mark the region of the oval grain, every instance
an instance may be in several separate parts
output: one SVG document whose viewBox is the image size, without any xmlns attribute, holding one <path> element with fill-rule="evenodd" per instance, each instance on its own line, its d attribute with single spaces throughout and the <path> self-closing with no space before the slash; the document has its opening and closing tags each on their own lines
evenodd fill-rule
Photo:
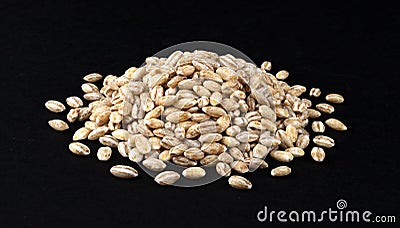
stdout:
<svg viewBox="0 0 400 228">
<path fill-rule="evenodd" d="M 83 128 L 80 128 L 74 133 L 73 137 L 73 141 L 77 141 L 87 139 L 88 136 L 91 131 L 91 130 L 85 127 L 81 127 Z"/>
<path fill-rule="evenodd" d="M 249 168 L 245 162 L 241 161 L 235 161 L 230 164 L 230 165 L 232 169 L 239 173 L 247 173 L 249 170 Z"/>
<path fill-rule="evenodd" d="M 133 178 L 138 176 L 138 171 L 132 167 L 124 165 L 116 165 L 112 167 L 111 166 L 110 173 L 116 177 L 127 179 L 129 178 Z"/>
<path fill-rule="evenodd" d="M 164 170 L 166 167 L 166 165 L 162 160 L 155 158 L 150 157 L 143 161 L 142 164 L 147 168 L 153 171 L 159 172 L 160 171 Z"/>
<path fill-rule="evenodd" d="M 217 173 L 221 176 L 226 176 L 226 177 L 231 175 L 231 167 L 226 163 L 222 162 L 218 162 L 216 165 L 216 169 Z"/>
<path fill-rule="evenodd" d="M 333 147 L 335 144 L 334 140 L 331 138 L 327 136 L 322 135 L 318 135 L 313 138 L 313 142 L 317 145 L 322 147 L 329 148 Z"/>
<path fill-rule="evenodd" d="M 180 178 L 180 174 L 174 171 L 166 171 L 159 173 L 154 179 L 156 183 L 157 183 L 160 185 L 172 185 Z"/>
<path fill-rule="evenodd" d="M 64 131 L 69 129 L 69 127 L 67 123 L 62 120 L 56 119 L 48 121 L 49 126 L 53 128 L 54 130 L 59 131 Z"/>
<path fill-rule="evenodd" d="M 149 139 L 144 136 L 140 134 L 135 138 L 135 145 L 139 152 L 143 154 L 147 154 L 151 152 L 151 144 L 149 140 Z"/>
<path fill-rule="evenodd" d="M 90 83 L 96 82 L 102 79 L 102 75 L 98 73 L 91 73 L 83 77 L 83 81 L 84 80 L 88 82 L 92 82 Z"/>
<path fill-rule="evenodd" d="M 338 131 L 345 131 L 347 130 L 347 126 L 339 120 L 334 118 L 330 118 L 326 120 L 325 123 L 331 128 Z"/>
<path fill-rule="evenodd" d="M 280 162 L 288 162 L 292 161 L 294 157 L 293 156 L 290 152 L 282 151 L 274 151 L 270 153 L 270 156 L 276 160 Z"/>
<path fill-rule="evenodd" d="M 191 118 L 191 114 L 190 112 L 182 111 L 177 111 L 172 113 L 167 116 L 166 115 L 166 120 L 173 123 L 177 123 L 185 121 Z"/>
<path fill-rule="evenodd" d="M 291 168 L 287 166 L 280 166 L 278 167 L 277 167 L 271 170 L 271 176 L 286 176 L 290 174 L 291 172 Z"/>
<path fill-rule="evenodd" d="M 252 188 L 252 183 L 247 179 L 241 176 L 236 175 L 232 175 L 228 180 L 229 185 L 234 188 L 243 190 L 247 190 Z"/>
<path fill-rule="evenodd" d="M 333 113 L 335 109 L 334 108 L 332 105 L 325 103 L 320 103 L 316 105 L 316 107 L 319 111 L 329 114 Z"/>
<path fill-rule="evenodd" d="M 192 179 L 198 179 L 204 177 L 206 175 L 206 171 L 203 168 L 199 167 L 190 167 L 183 170 L 182 174 L 185 178 Z"/>
<path fill-rule="evenodd" d="M 326 100 L 332 103 L 343 103 L 344 101 L 344 99 L 342 95 L 338 94 L 329 94 L 325 97 L 326 99 Z"/>
<path fill-rule="evenodd" d="M 45 103 L 45 107 L 50 111 L 55 113 L 59 113 L 64 111 L 66 109 L 64 105 L 60 102 L 55 100 L 50 100 Z"/>
<path fill-rule="evenodd" d="M 317 133 L 323 133 L 325 130 L 325 126 L 322 121 L 313 121 L 312 126 L 312 130 Z"/>
<path fill-rule="evenodd" d="M 72 108 L 77 108 L 83 106 L 83 102 L 79 97 L 75 96 L 70 96 L 72 97 L 68 97 L 66 100 L 66 103 Z"/>
<path fill-rule="evenodd" d="M 74 142 L 69 144 L 69 150 L 73 153 L 77 155 L 88 155 L 90 154 L 90 150 L 89 147 L 82 143 L 76 142 Z"/>
<path fill-rule="evenodd" d="M 109 129 L 107 128 L 109 127 L 103 126 L 101 127 L 99 127 L 90 132 L 90 133 L 87 138 L 90 140 L 96 140 L 105 135 Z"/>
<path fill-rule="evenodd" d="M 311 156 L 314 160 L 318 162 L 322 162 L 325 158 L 325 153 L 323 149 L 324 148 L 318 147 L 313 147 L 311 151 Z"/>
</svg>

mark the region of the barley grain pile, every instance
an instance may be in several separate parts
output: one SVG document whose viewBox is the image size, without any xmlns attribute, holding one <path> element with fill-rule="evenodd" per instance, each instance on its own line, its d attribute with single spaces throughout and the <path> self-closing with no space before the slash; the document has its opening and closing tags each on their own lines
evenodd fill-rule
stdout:
<svg viewBox="0 0 400 228">
<path fill-rule="evenodd" d="M 78 96 L 67 97 L 65 101 L 69 108 L 65 121 L 61 119 L 49 120 L 49 126 L 58 131 L 67 131 L 70 123 L 82 125 L 73 135 L 69 150 L 76 155 L 87 156 L 91 154 L 90 148 L 83 143 L 87 140 L 98 140 L 102 146 L 97 150 L 97 159 L 103 162 L 108 161 L 111 156 L 122 156 L 157 174 L 154 179 L 159 185 L 172 185 L 183 179 L 197 180 L 209 174 L 210 167 L 221 176 L 228 177 L 229 186 L 239 189 L 252 189 L 252 182 L 241 175 L 255 170 L 268 168 L 267 159 L 274 159 L 283 165 L 271 168 L 270 175 L 276 177 L 289 175 L 293 170 L 286 164 L 309 153 L 315 162 L 322 162 L 326 157 L 325 149 L 333 147 L 335 140 L 323 134 L 326 126 L 339 131 L 347 130 L 346 125 L 333 117 L 323 122 L 318 120 L 322 113 L 333 114 L 335 110 L 333 105 L 345 102 L 343 96 L 336 94 L 326 94 L 326 103 L 312 104 L 311 97 L 319 97 L 322 93 L 319 88 L 311 88 L 308 94 L 310 99 L 304 98 L 308 89 L 300 85 L 288 85 L 284 80 L 289 77 L 289 73 L 283 69 L 274 75 L 270 73 L 272 64 L 266 60 L 259 67 L 231 55 L 220 55 L 207 51 L 197 50 L 193 52 L 176 51 L 167 58 L 149 57 L 141 68 L 131 67 L 121 76 L 109 75 L 105 77 L 97 73 L 92 73 L 83 77 L 82 91 L 85 102 Z M 111 175 L 122 178 L 132 178 L 138 176 L 138 171 L 134 167 L 123 165 L 113 165 L 110 170 Z M 67 108 L 61 101 L 50 100 L 45 103 L 46 108 L 58 115 L 65 113 Z M 306 129 L 311 127 L 312 132 L 320 133 L 310 141 L 310 135 Z M 182 167 L 182 171 L 170 170 L 172 164 Z M 98 88 L 95 84 L 102 80 L 102 87 Z"/>
</svg>

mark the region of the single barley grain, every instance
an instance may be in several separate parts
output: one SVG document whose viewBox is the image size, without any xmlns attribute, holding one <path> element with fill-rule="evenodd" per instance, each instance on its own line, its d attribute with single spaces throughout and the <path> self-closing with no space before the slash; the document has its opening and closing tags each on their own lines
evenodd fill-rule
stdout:
<svg viewBox="0 0 400 228">
<path fill-rule="evenodd" d="M 319 97 L 321 94 L 321 90 L 318 88 L 312 88 L 310 91 L 309 95 L 312 97 Z"/>
<path fill-rule="evenodd" d="M 318 135 L 313 138 L 313 142 L 317 145 L 322 147 L 329 148 L 333 147 L 335 144 L 334 140 L 331 138 L 327 136 L 322 135 Z"/>
<path fill-rule="evenodd" d="M 271 176 L 286 176 L 290 174 L 291 172 L 291 168 L 287 166 L 280 166 L 278 167 L 277 167 L 271 170 Z"/>
<path fill-rule="evenodd" d="M 323 122 L 319 121 L 313 121 L 312 126 L 312 130 L 317 133 L 323 133 L 325 130 L 325 124 L 324 126 Z"/>
<path fill-rule="evenodd" d="M 66 100 L 66 103 L 72 108 L 77 108 L 83 106 L 83 102 L 79 97 L 75 96 L 70 96 L 72 97 L 68 97 Z"/>
<path fill-rule="evenodd" d="M 280 80 L 284 80 L 288 78 L 289 74 L 290 73 L 284 70 L 282 70 L 280 71 L 276 74 L 276 78 Z"/>
<path fill-rule="evenodd" d="M 59 131 L 64 131 L 69 129 L 69 127 L 67 123 L 62 120 L 56 119 L 48 121 L 49 126 L 53 128 L 54 130 Z"/>
<path fill-rule="evenodd" d="M 111 135 L 105 135 L 101 137 L 100 136 L 99 141 L 102 145 L 107 146 L 113 148 L 117 148 L 118 146 L 119 141 Z"/>
<path fill-rule="evenodd" d="M 124 165 L 116 165 L 112 167 L 111 166 L 110 173 L 116 177 L 127 179 L 129 178 L 133 178 L 138 176 L 138 171 L 132 167 Z"/>
<path fill-rule="evenodd" d="M 347 130 L 347 126 L 341 122 L 341 121 L 334 118 L 330 118 L 324 122 L 326 123 L 326 124 L 333 129 L 340 131 L 344 131 Z"/>
<path fill-rule="evenodd" d="M 270 154 L 271 157 L 276 160 L 280 162 L 289 162 L 293 160 L 294 156 L 293 157 L 292 153 L 284 151 L 272 151 Z"/>
<path fill-rule="evenodd" d="M 251 189 L 252 187 L 252 183 L 247 179 L 241 176 L 236 175 L 232 175 L 228 180 L 229 185 L 234 188 L 239 189 L 244 189 L 242 190 Z"/>
<path fill-rule="evenodd" d="M 166 164 L 161 160 L 156 158 L 148 158 L 141 163 L 147 168 L 153 171 L 159 172 L 160 171 L 164 170 L 166 168 Z"/>
<path fill-rule="evenodd" d="M 227 163 L 223 162 L 218 162 L 216 165 L 216 169 L 217 173 L 221 176 L 226 176 L 226 177 L 230 176 L 231 172 L 231 168 Z"/>
<path fill-rule="evenodd" d="M 107 133 L 109 129 L 105 126 L 100 126 L 102 127 L 99 127 L 90 132 L 88 136 L 87 135 L 87 139 L 91 140 L 95 140 L 99 139 L 99 138 Z"/>
<path fill-rule="evenodd" d="M 129 155 L 129 148 L 126 142 L 119 142 L 118 147 L 118 151 L 122 157 L 128 157 Z"/>
<path fill-rule="evenodd" d="M 291 153 L 293 156 L 294 157 L 301 157 L 305 155 L 305 153 L 303 149 L 298 147 L 290 147 L 292 148 L 288 148 L 284 151 Z"/>
<path fill-rule="evenodd" d="M 180 178 L 180 174 L 174 171 L 166 171 L 159 173 L 154 179 L 156 183 L 157 183 L 160 185 L 172 185 Z"/>
<path fill-rule="evenodd" d="M 272 63 L 268 61 L 264 61 L 261 65 L 261 69 L 263 70 L 270 71 L 272 67 Z"/>
<path fill-rule="evenodd" d="M 232 169 L 239 173 L 246 173 L 250 170 L 249 169 L 246 163 L 245 163 L 241 161 L 235 161 L 230 164 L 230 165 Z"/>
<path fill-rule="evenodd" d="M 128 156 L 129 160 L 134 161 L 132 162 L 138 163 L 142 161 L 144 156 L 137 148 L 132 148 L 129 152 Z"/>
<path fill-rule="evenodd" d="M 55 100 L 50 100 L 45 103 L 45 107 L 52 112 L 57 113 L 63 112 L 65 110 L 65 106 L 60 102 Z"/>
<path fill-rule="evenodd" d="M 322 115 L 321 114 L 318 110 L 312 109 L 308 109 L 308 114 L 309 118 L 314 119 L 318 118 Z"/>
<path fill-rule="evenodd" d="M 100 147 L 97 152 L 97 156 L 98 160 L 103 161 L 108 161 L 110 158 L 112 153 L 112 149 L 109 147 Z"/>
<path fill-rule="evenodd" d="M 89 155 L 90 153 L 90 149 L 85 144 L 77 142 L 74 142 L 69 144 L 69 150 L 73 153 L 77 155 Z"/>
<path fill-rule="evenodd" d="M 94 82 L 98 81 L 102 79 L 102 75 L 101 75 L 97 73 L 92 73 L 90 74 L 89 74 L 83 77 L 84 80 L 88 82 Z"/>
<path fill-rule="evenodd" d="M 317 104 L 316 107 L 319 111 L 329 114 L 333 113 L 335 109 L 334 108 L 333 106 L 326 103 L 319 103 L 321 104 Z"/>
<path fill-rule="evenodd" d="M 324 148 L 318 147 L 313 147 L 311 151 L 311 156 L 314 160 L 318 162 L 322 162 L 325 158 L 325 153 L 323 149 Z"/>
<path fill-rule="evenodd" d="M 338 94 L 329 94 L 326 96 L 326 100 L 332 103 L 343 103 L 344 101 L 344 99 L 342 95 Z"/>
<path fill-rule="evenodd" d="M 80 128 L 74 133 L 73 137 L 73 141 L 77 141 L 87 139 L 88 136 L 91 131 L 91 130 L 85 127 L 81 127 L 83 128 Z"/>
<path fill-rule="evenodd" d="M 199 167 L 190 167 L 183 170 L 182 174 L 185 178 L 192 179 L 198 179 L 204 177 L 206 175 L 206 171 L 203 168 Z"/>
</svg>

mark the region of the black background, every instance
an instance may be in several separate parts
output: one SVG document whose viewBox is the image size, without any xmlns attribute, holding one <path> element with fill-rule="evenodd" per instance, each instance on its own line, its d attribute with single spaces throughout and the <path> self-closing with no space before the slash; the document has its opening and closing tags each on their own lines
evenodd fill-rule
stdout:
<svg viewBox="0 0 400 228">
<path fill-rule="evenodd" d="M 399 40 L 399 9 L 390 4 L 357 2 L 320 5 L 302 3 L 290 4 L 238 2 L 218 5 L 199 1 L 178 3 L 145 1 L 125 3 L 108 1 L 98 2 L 67 1 L 59 4 L 43 1 L 1 1 L 0 8 L 1 137 L 0 166 L 1 172 L 0 223 L 8 227 L 24 225 L 74 227 L 101 226 L 109 227 L 162 225 L 167 226 L 192 226 L 223 225 L 237 227 L 271 226 L 269 222 L 261 223 L 256 220 L 256 213 L 266 205 L 271 210 L 311 210 L 320 211 L 336 207 L 336 200 L 345 199 L 350 210 L 371 210 L 376 215 L 396 215 L 399 221 L 399 120 L 398 113 L 399 99 L 398 82 Z M 265 59 L 273 62 L 273 74 L 282 69 L 290 71 L 289 83 L 321 88 L 324 94 L 337 91 L 345 96 L 345 103 L 337 106 L 334 116 L 344 121 L 349 127 L 348 132 L 326 132 L 336 140 L 337 146 L 328 150 L 324 163 L 314 163 L 309 154 L 292 162 L 293 174 L 284 178 L 272 178 L 269 174 L 270 168 L 246 175 L 253 183 L 252 191 L 239 191 L 229 187 L 225 178 L 198 188 L 160 187 L 144 172 L 135 180 L 123 180 L 112 177 L 108 169 L 115 164 L 133 164 L 127 159 L 122 159 L 117 153 L 106 163 L 98 162 L 94 153 L 85 158 L 74 156 L 67 149 L 72 133 L 79 126 L 71 125 L 71 130 L 63 133 L 54 132 L 47 124 L 48 119 L 66 117 L 48 112 L 44 107 L 44 102 L 49 99 L 63 100 L 70 95 L 82 95 L 80 88 L 82 76 L 91 72 L 120 75 L 129 67 L 141 65 L 146 57 L 174 44 L 196 40 L 206 40 L 224 43 L 242 51 L 260 65 Z M 330 223 L 336 226 L 347 226 L 356 224 Z M 98 144 L 89 144 L 94 152 Z M 278 164 L 269 160 L 270 167 Z"/>
</svg>

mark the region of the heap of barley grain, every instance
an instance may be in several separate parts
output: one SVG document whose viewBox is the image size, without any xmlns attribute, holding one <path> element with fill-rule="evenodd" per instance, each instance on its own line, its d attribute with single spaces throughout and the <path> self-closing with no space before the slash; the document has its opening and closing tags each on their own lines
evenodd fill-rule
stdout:
<svg viewBox="0 0 400 228">
<path fill-rule="evenodd" d="M 201 166 L 213 166 L 219 175 L 229 177 L 229 185 L 239 189 L 248 189 L 252 187 L 251 182 L 242 176 L 231 175 L 232 171 L 241 174 L 260 168 L 267 168 L 268 164 L 263 160 L 268 156 L 282 163 L 290 162 L 296 157 L 303 157 L 310 142 L 310 135 L 305 129 L 308 125 L 310 119 L 316 119 L 322 115 L 319 111 L 330 114 L 335 111 L 332 105 L 325 103 L 317 104 L 315 109 L 311 108 L 312 100 L 299 98 L 307 89 L 300 85 L 289 86 L 284 80 L 290 75 L 286 70 L 279 71 L 275 76 L 270 73 L 271 62 L 264 62 L 259 69 L 254 65 L 231 55 L 220 56 L 215 53 L 203 51 L 185 52 L 176 51 L 167 58 L 150 57 L 146 59 L 146 64 L 139 68 L 131 67 L 120 77 L 110 75 L 105 77 L 101 90 L 93 83 L 102 79 L 100 74 L 94 73 L 83 77 L 87 83 L 82 84 L 83 98 L 91 102 L 85 108 L 81 99 L 77 96 L 67 97 L 66 102 L 71 108 L 67 115 L 68 122 L 84 122 L 83 126 L 74 133 L 69 149 L 76 155 L 90 155 L 90 148 L 78 141 L 89 140 L 98 140 L 104 146 L 98 149 L 97 156 L 100 161 L 107 161 L 111 156 L 113 148 L 117 148 L 120 155 L 141 164 L 148 169 L 159 173 L 154 180 L 161 185 L 172 185 L 181 178 L 194 179 L 203 178 L 207 173 Z M 318 147 L 311 148 L 311 157 L 320 163 L 325 157 L 325 152 L 321 147 L 329 148 L 335 145 L 334 139 L 319 134 L 312 140 Z M 114 176 L 128 178 L 137 176 L 137 172 L 133 167 L 117 165 L 112 167 L 110 171 Z M 58 113 L 65 111 L 65 106 L 60 102 L 52 100 L 45 103 L 50 111 Z M 341 121 L 331 118 L 324 122 L 331 128 L 342 131 L 348 129 Z M 50 120 L 49 125 L 56 130 L 61 131 L 69 129 L 68 124 L 60 119 Z M 284 176 L 291 173 L 291 168 L 283 165 L 271 170 L 271 176 Z M 328 94 L 325 99 L 332 103 L 341 103 L 345 100 L 338 94 Z M 313 131 L 323 133 L 326 126 L 320 121 L 315 121 L 311 124 Z M 169 162 L 186 167 L 181 173 L 169 170 L 167 165 Z M 311 88 L 310 96 L 318 97 L 321 93 L 319 88 Z"/>
</svg>

